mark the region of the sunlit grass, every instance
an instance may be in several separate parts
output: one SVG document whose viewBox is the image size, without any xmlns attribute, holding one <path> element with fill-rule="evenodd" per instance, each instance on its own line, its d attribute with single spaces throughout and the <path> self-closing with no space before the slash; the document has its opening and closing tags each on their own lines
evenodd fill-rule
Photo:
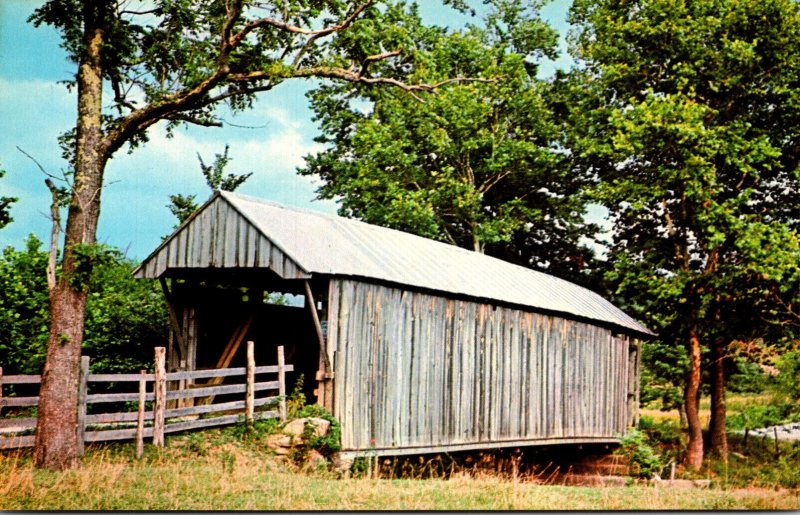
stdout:
<svg viewBox="0 0 800 515">
<path fill-rule="evenodd" d="M 461 474 L 451 479 L 339 479 L 332 473 L 303 474 L 272 455 L 258 436 L 249 437 L 235 428 L 187 434 L 169 438 L 167 449 L 159 450 L 147 445 L 144 459 L 135 460 L 131 443 L 90 447 L 79 469 L 58 473 L 34 469 L 29 454 L 19 452 L 0 454 L 0 509 L 5 510 L 365 510 L 587 510 L 594 509 L 657 510 L 720 510 L 725 509 L 770 510 L 800 510 L 800 490 L 779 488 L 775 485 L 794 486 L 796 482 L 786 481 L 796 464 L 796 448 L 786 442 L 779 456 L 768 442 L 753 439 L 745 446 L 739 436 L 731 441 L 732 455 L 729 467 L 713 462 L 696 476 L 713 479 L 712 489 L 674 489 L 637 484 L 625 487 L 571 487 L 523 482 L 488 474 Z M 738 412 L 746 406 L 769 401 L 766 396 L 738 395 L 728 397 L 728 414 Z M 658 420 L 679 418 L 675 410 L 664 412 L 650 406 L 640 413 Z M 701 418 L 708 421 L 708 401 L 703 399 Z"/>
<path fill-rule="evenodd" d="M 212 510 L 464 510 L 473 509 L 486 510 L 691 509 L 800 509 L 798 491 L 757 489 L 726 490 L 722 489 L 691 490 L 659 488 L 641 485 L 609 488 L 550 486 L 513 481 L 493 476 L 475 477 L 461 476 L 451 479 L 406 480 L 338 479 L 331 474 L 305 474 L 290 469 L 255 446 L 244 446 L 233 442 L 219 443 L 200 449 L 175 439 L 173 447 L 160 452 L 150 448 L 142 461 L 133 459 L 127 446 L 111 446 L 88 453 L 79 469 L 58 473 L 35 470 L 27 456 L 7 454 L 0 457 L 0 510 Z"/>
<path fill-rule="evenodd" d="M 756 405 L 765 405 L 769 403 L 773 396 L 767 393 L 757 394 L 729 394 L 726 395 L 726 411 L 729 416 L 742 412 L 746 407 Z M 672 420 L 677 423 L 679 419 L 678 411 L 674 409 L 663 411 L 658 401 L 654 401 L 647 406 L 640 409 L 640 416 L 645 416 L 650 417 L 657 421 Z M 710 397 L 701 397 L 699 406 L 701 423 L 706 430 L 710 419 Z"/>
</svg>

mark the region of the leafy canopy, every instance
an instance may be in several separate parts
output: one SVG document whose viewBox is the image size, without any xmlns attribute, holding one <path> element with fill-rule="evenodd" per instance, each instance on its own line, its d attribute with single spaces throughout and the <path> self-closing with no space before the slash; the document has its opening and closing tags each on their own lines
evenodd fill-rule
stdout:
<svg viewBox="0 0 800 515">
<path fill-rule="evenodd" d="M 223 103 L 234 112 L 250 109 L 257 96 L 292 78 L 320 78 L 367 85 L 388 84 L 410 91 L 430 90 L 429 85 L 404 83 L 415 64 L 417 49 L 413 35 L 420 21 L 407 16 L 400 1 L 278 0 L 267 2 L 248 0 L 134 0 L 122 2 L 114 0 L 49 0 L 29 18 L 35 25 L 50 24 L 62 33 L 62 46 L 78 65 L 92 40 L 85 35 L 85 27 L 98 27 L 102 40 L 99 63 L 102 78 L 113 95 L 102 117 L 104 138 L 99 144 L 102 156 L 109 157 L 124 144 L 134 147 L 147 140 L 146 130 L 158 121 L 167 120 L 169 132 L 183 122 L 212 127 L 223 125 L 215 109 Z M 66 157 L 74 162 L 74 129 L 62 139 Z M 443 0 L 448 4 L 465 11 L 466 3 L 459 0 Z"/>
<path fill-rule="evenodd" d="M 83 354 L 92 357 L 93 369 L 112 372 L 135 372 L 152 363 L 153 347 L 166 344 L 168 321 L 165 302 L 157 281 L 136 280 L 130 275 L 135 265 L 115 249 L 107 249 L 108 259 L 93 269 L 91 281 L 94 289 L 88 297 Z M 31 234 L 20 251 L 7 246 L 0 256 L 0 360 L 4 373 L 18 373 L 37 374 L 41 372 L 46 355 L 50 318 L 49 293 L 46 278 L 48 255 L 37 238 Z"/>
<path fill-rule="evenodd" d="M 563 166 L 564 155 L 557 150 L 558 128 L 548 106 L 546 85 L 535 78 L 540 57 L 555 55 L 556 33 L 539 18 L 537 2 L 524 6 L 516 2 L 491 1 L 482 26 L 471 25 L 461 32 L 417 25 L 413 43 L 424 52 L 409 80 L 413 82 L 435 83 L 457 75 L 483 79 L 440 89 L 421 103 L 397 90 L 360 88 L 354 91 L 339 85 L 324 85 L 309 95 L 323 134 L 316 140 L 327 145 L 326 150 L 308 157 L 300 173 L 320 177 L 319 197 L 341 199 L 340 214 L 434 238 L 469 249 L 484 251 L 526 265 L 574 277 L 591 255 L 576 242 L 589 228 L 582 223 L 583 203 L 578 193 L 582 181 Z M 415 7 L 408 7 L 406 17 L 418 19 Z"/>
<path fill-rule="evenodd" d="M 609 209 L 614 229 L 610 256 L 618 292 L 639 307 L 643 315 L 663 328 L 666 340 L 681 339 L 689 326 L 701 326 L 707 339 L 748 338 L 778 324 L 784 329 L 796 326 L 796 309 L 792 302 L 797 294 L 800 241 L 797 234 L 800 204 L 798 181 L 800 94 L 800 7 L 790 0 L 715 0 L 623 2 L 576 0 L 570 16 L 579 29 L 573 36 L 573 51 L 585 64 L 577 74 L 583 93 L 569 123 L 575 128 L 572 144 L 578 165 L 599 179 L 592 197 Z"/>
</svg>

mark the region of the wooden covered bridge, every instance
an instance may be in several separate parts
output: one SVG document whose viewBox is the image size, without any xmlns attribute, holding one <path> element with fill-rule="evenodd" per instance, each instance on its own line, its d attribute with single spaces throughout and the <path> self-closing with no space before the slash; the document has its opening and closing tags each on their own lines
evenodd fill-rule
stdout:
<svg viewBox="0 0 800 515">
<path fill-rule="evenodd" d="M 137 278 L 160 278 L 171 309 L 173 342 L 168 352 L 169 367 L 193 369 L 234 365 L 244 357 L 236 350 L 242 340 L 255 340 L 256 354 L 272 356 L 277 345 L 284 345 L 296 376 L 303 373 L 307 395 L 328 408 L 341 423 L 343 452 L 389 455 L 560 443 L 614 443 L 638 415 L 640 339 L 652 335 L 645 327 L 593 292 L 563 280 L 447 244 L 345 218 L 296 209 L 237 194 L 217 192 L 134 271 Z M 275 302 L 276 294 L 293 295 L 303 304 Z"/>
</svg>

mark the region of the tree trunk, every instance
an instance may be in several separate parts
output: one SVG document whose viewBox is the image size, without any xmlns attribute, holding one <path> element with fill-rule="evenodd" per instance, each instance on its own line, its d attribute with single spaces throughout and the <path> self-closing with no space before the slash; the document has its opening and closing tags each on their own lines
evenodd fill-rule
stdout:
<svg viewBox="0 0 800 515">
<path fill-rule="evenodd" d="M 36 466 L 56 470 L 61 470 L 76 466 L 79 451 L 77 435 L 77 406 L 79 375 L 80 349 L 83 331 L 83 312 L 86 295 L 74 291 L 63 280 L 51 294 L 51 329 L 47 356 L 42 376 L 36 435 L 35 454 Z"/>
<path fill-rule="evenodd" d="M 687 420 L 685 402 L 680 404 L 678 408 L 679 420 L 679 425 L 681 429 L 686 428 L 688 423 Z"/>
<path fill-rule="evenodd" d="M 703 454 L 703 445 L 702 430 L 699 415 L 699 397 L 701 364 L 700 357 L 700 340 L 696 330 L 691 330 L 689 337 L 690 370 L 687 379 L 684 398 L 687 418 L 689 438 L 688 447 L 684 459 L 684 463 L 691 468 L 698 469 L 702 466 Z"/>
<path fill-rule="evenodd" d="M 709 431 L 710 433 L 710 452 L 720 458 L 726 463 L 728 460 L 728 447 L 726 421 L 726 412 L 724 366 L 724 343 L 721 341 L 716 341 L 712 346 L 711 403 L 711 411 Z"/>
<path fill-rule="evenodd" d="M 50 297 L 51 323 L 47 357 L 42 375 L 34 457 L 37 467 L 59 470 L 76 466 L 79 455 L 77 424 L 77 405 L 80 359 L 86 302 L 92 265 L 91 260 L 75 251 L 83 245 L 95 244 L 103 173 L 107 158 L 102 148 L 101 105 L 102 84 L 100 50 L 105 32 L 103 26 L 105 2 L 84 2 L 84 48 L 77 77 L 78 91 L 78 115 L 76 127 L 75 163 L 72 198 L 67 217 L 61 276 Z"/>
</svg>

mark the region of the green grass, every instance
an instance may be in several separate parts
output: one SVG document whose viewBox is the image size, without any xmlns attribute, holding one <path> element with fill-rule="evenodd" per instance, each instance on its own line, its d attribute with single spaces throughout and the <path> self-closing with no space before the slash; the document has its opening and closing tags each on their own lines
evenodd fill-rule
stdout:
<svg viewBox="0 0 800 515">
<path fill-rule="evenodd" d="M 149 446 L 142 461 L 132 458 L 132 445 L 112 445 L 89 449 L 79 469 L 58 473 L 36 470 L 25 453 L 0 455 L 0 509 L 7 510 L 213 510 L 469 510 L 497 510 L 680 509 L 755 509 L 759 510 L 800 509 L 800 494 L 797 490 L 750 487 L 746 489 L 720 488 L 688 490 L 638 485 L 626 487 L 571 487 L 520 482 L 489 475 L 474 477 L 463 475 L 448 479 L 409 480 L 405 479 L 337 479 L 331 473 L 311 474 L 299 472 L 270 454 L 258 438 L 241 439 L 231 432 L 209 431 L 204 439 L 188 435 L 169 439 L 168 448 L 160 451 Z"/>
<path fill-rule="evenodd" d="M 754 406 L 762 406 L 768 404 L 774 400 L 772 394 L 766 393 L 761 393 L 757 394 L 726 394 L 726 412 L 729 417 L 734 415 L 741 414 L 747 407 Z M 648 416 L 658 421 L 667 420 L 673 420 L 678 421 L 679 417 L 678 413 L 676 409 L 662 411 L 660 402 L 656 400 L 645 406 L 640 411 L 640 415 L 644 416 Z M 699 405 L 701 422 L 706 429 L 710 418 L 710 397 L 701 397 Z"/>
</svg>

